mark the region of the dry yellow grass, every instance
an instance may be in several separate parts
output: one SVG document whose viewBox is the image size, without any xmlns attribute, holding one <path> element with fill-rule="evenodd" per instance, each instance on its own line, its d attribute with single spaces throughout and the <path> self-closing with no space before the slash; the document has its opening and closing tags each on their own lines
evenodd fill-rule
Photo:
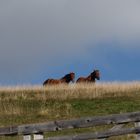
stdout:
<svg viewBox="0 0 140 140">
<path fill-rule="evenodd" d="M 9 98 L 16 99 L 20 99 L 18 98 L 26 99 L 30 99 L 35 98 L 44 100 L 48 100 L 52 99 L 56 100 L 56 99 L 60 100 L 79 99 L 91 99 L 109 97 L 118 97 L 125 96 L 134 97 L 140 95 L 140 82 L 136 81 L 134 82 L 108 82 L 92 84 L 77 84 L 63 85 L 47 86 L 45 87 L 38 85 L 33 86 L 29 85 L 24 86 L 4 87 L 0 87 L 0 99 L 11 99 Z"/>
</svg>

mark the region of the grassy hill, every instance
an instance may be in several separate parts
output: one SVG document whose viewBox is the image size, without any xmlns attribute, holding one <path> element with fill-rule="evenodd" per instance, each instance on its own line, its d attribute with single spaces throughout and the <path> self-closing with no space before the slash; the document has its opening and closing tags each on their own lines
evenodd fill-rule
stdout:
<svg viewBox="0 0 140 140">
<path fill-rule="evenodd" d="M 76 118 L 88 116 L 94 116 L 112 114 L 123 113 L 127 112 L 140 111 L 140 82 L 133 82 L 119 83 L 116 82 L 112 83 L 107 83 L 85 84 L 73 84 L 69 85 L 49 86 L 45 87 L 39 86 L 27 86 L 5 87 L 0 87 L 0 127 L 5 126 L 23 124 L 34 123 L 45 122 L 53 120 L 58 120 Z M 125 137 L 120 137 L 119 139 L 127 139 L 130 137 L 133 139 L 132 135 Z M 48 136 L 53 134 L 49 133 Z M 68 131 L 64 133 L 69 133 Z M 115 138 L 111 139 L 116 140 Z M 0 138 L 5 140 L 4 138 Z M 77 130 L 80 131 L 82 130 Z"/>
</svg>

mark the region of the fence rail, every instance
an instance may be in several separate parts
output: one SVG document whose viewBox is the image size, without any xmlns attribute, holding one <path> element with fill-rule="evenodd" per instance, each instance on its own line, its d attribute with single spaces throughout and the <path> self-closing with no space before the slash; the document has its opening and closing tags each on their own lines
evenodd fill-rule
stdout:
<svg viewBox="0 0 140 140">
<path fill-rule="evenodd" d="M 129 134 L 133 134 L 140 133 L 140 127 L 135 127 L 137 128 L 124 128 L 117 130 L 112 130 L 114 131 L 110 130 L 102 132 L 88 133 L 80 134 L 78 135 L 68 136 L 54 137 L 46 139 L 47 140 L 81 140 L 96 139 L 101 139 L 110 137 L 115 136 Z"/>
<path fill-rule="evenodd" d="M 138 122 L 140 122 L 140 112 L 135 112 L 131 113 L 117 114 L 105 116 L 92 117 L 80 118 L 81 119 L 66 120 L 54 121 L 46 123 L 32 124 L 23 125 L 7 127 L 0 128 L 0 136 L 6 136 L 19 135 L 23 135 L 23 140 L 31 140 L 31 134 L 33 134 L 34 140 L 44 139 L 45 140 L 43 134 L 45 132 L 60 131 L 66 129 L 85 128 L 92 127 L 96 126 L 103 125 L 115 124 L 116 126 L 111 129 L 107 131 L 101 132 L 91 133 L 87 133 L 76 135 L 60 137 L 56 137 L 48 138 L 48 140 L 87 140 L 92 138 L 93 139 L 98 139 L 105 138 L 113 136 L 123 135 L 128 134 L 138 134 L 137 136 L 137 140 L 140 140 L 139 136 L 140 132 L 140 126 Z M 130 128 L 122 128 L 123 124 L 130 123 L 130 122 L 134 122 L 136 125 L 136 127 Z"/>
</svg>

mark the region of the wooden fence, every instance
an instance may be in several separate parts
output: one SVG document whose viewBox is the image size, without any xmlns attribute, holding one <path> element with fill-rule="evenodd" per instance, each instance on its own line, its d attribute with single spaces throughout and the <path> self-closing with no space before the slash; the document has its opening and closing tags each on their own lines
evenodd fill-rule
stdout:
<svg viewBox="0 0 140 140">
<path fill-rule="evenodd" d="M 110 137 L 115 136 L 130 134 L 136 134 L 136 139 L 139 140 L 140 140 L 140 112 L 135 112 L 131 113 L 119 114 L 105 116 L 91 117 L 82 118 L 78 119 L 68 120 L 54 121 L 46 123 L 33 124 L 14 126 L 0 128 L 0 136 L 8 136 L 19 135 L 23 135 L 23 140 L 45 140 L 44 135 L 42 134 L 45 132 L 59 131 L 69 129 L 81 128 L 85 128 L 103 125 L 108 125 L 112 124 L 115 126 L 114 127 L 108 130 L 101 132 L 97 132 L 85 133 L 74 135 L 66 136 L 54 137 L 50 137 L 46 139 L 47 140 L 79 140 L 98 139 L 102 139 L 104 140 Z M 130 122 L 135 124 L 134 127 L 129 128 L 131 127 L 123 128 L 124 123 L 125 124 L 130 123 Z"/>
</svg>

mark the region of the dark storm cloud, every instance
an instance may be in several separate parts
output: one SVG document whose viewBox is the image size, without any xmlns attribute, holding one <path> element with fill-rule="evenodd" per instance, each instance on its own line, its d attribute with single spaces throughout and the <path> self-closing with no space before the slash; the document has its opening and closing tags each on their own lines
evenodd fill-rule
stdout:
<svg viewBox="0 0 140 140">
<path fill-rule="evenodd" d="M 10 1 L 0 1 L 0 60 L 1 70 L 0 75 L 1 79 L 0 83 L 9 83 L 9 80 L 14 83 L 19 82 L 23 83 L 28 81 L 30 82 L 34 81 L 36 75 L 40 72 L 44 70 L 48 72 L 58 68 L 60 72 L 62 67 L 67 66 L 73 62 L 73 61 L 82 63 L 78 61 L 84 61 L 84 59 L 91 59 L 95 60 L 97 55 L 96 48 L 100 47 L 100 51 L 102 51 L 102 47 L 98 46 L 99 42 L 106 42 L 112 40 L 116 40 L 120 44 L 120 48 L 127 49 L 134 47 L 138 49 L 137 45 L 127 45 L 129 44 L 133 44 L 132 42 L 138 41 L 140 36 L 140 20 L 139 16 L 140 10 L 140 1 L 136 0 L 133 1 L 129 0 L 105 0 L 107 1 L 99 0 L 87 0 L 89 1 L 81 0 L 34 0 L 26 0 L 22 1 L 16 0 Z M 93 44 L 92 49 L 92 56 L 90 56 L 89 47 L 89 43 Z M 103 58 L 99 58 L 102 60 Z"/>
</svg>

